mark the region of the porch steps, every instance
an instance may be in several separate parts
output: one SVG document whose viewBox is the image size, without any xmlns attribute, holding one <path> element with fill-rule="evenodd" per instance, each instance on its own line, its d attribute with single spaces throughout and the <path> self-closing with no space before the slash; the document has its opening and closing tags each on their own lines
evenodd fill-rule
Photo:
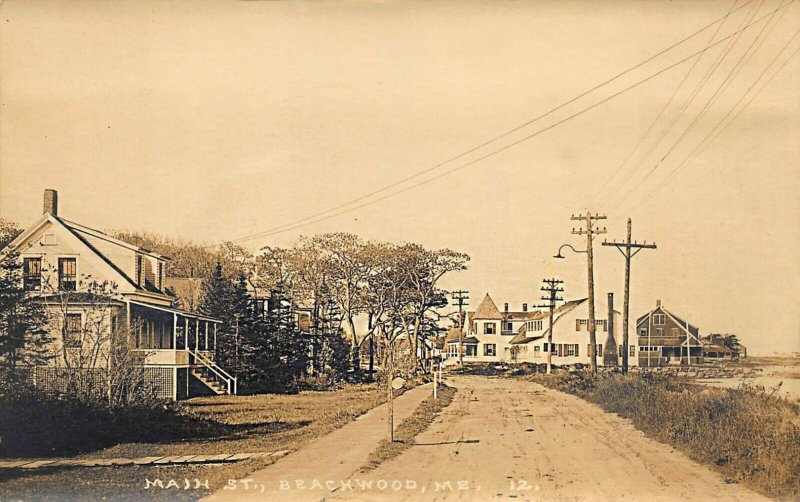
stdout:
<svg viewBox="0 0 800 502">
<path fill-rule="evenodd" d="M 158 466 L 182 464 L 209 464 L 235 462 L 255 458 L 270 458 L 275 460 L 289 453 L 288 449 L 276 451 L 247 453 L 206 454 L 163 456 L 155 456 L 136 458 L 69 459 L 36 459 L 0 461 L 0 469 L 34 469 L 54 467 L 95 467 L 118 466 Z"/>
<path fill-rule="evenodd" d="M 206 376 L 205 372 L 201 371 L 197 369 L 193 369 L 191 374 L 216 394 L 219 395 L 223 395 L 227 394 L 227 387 L 220 383 L 216 380 Z"/>
</svg>

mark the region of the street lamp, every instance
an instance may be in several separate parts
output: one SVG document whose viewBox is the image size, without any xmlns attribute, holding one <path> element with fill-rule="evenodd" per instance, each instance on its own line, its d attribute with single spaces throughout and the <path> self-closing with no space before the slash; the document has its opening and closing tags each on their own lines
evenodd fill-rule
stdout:
<svg viewBox="0 0 800 502">
<path fill-rule="evenodd" d="M 576 250 L 572 245 L 568 244 L 563 244 L 559 249 L 557 254 L 553 256 L 555 257 L 553 258 L 560 259 L 564 259 L 565 257 L 561 254 L 561 250 L 566 247 L 570 248 L 573 252 L 578 253 L 588 253 L 588 251 L 586 250 Z"/>
</svg>

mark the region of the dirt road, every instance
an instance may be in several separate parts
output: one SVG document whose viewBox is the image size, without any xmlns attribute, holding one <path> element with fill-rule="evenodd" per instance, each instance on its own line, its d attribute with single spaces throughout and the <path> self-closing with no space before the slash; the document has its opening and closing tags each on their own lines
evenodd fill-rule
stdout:
<svg viewBox="0 0 800 502">
<path fill-rule="evenodd" d="M 478 377 L 453 377 L 450 383 L 459 388 L 456 399 L 406 453 L 367 474 L 354 474 L 350 480 L 316 480 L 328 487 L 316 492 L 321 500 L 592 500 L 765 500 L 760 496 L 736 484 L 726 484 L 719 475 L 666 446 L 649 439 L 627 422 L 579 399 L 527 382 L 507 379 Z M 313 479 L 303 483 L 305 495 L 314 494 Z"/>
</svg>

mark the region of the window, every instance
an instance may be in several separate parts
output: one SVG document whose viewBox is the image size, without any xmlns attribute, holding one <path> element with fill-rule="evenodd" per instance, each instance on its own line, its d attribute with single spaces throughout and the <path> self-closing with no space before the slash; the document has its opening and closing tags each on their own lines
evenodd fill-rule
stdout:
<svg viewBox="0 0 800 502">
<path fill-rule="evenodd" d="M 672 328 L 672 336 L 679 336 L 679 329 L 677 328 Z"/>
<path fill-rule="evenodd" d="M 42 282 L 41 283 L 42 260 L 39 256 L 35 258 L 24 258 L 23 262 L 24 284 L 24 289 L 27 291 L 36 291 L 41 290 Z"/>
<path fill-rule="evenodd" d="M 596 328 L 597 330 L 601 330 L 605 332 L 607 332 L 607 320 L 603 319 L 599 320 L 596 320 Z"/>
<path fill-rule="evenodd" d="M 654 314 L 653 317 L 653 323 L 656 325 L 664 325 L 666 322 L 666 318 L 665 314 Z"/>
<path fill-rule="evenodd" d="M 583 326 L 584 329 L 588 329 L 588 320 L 586 319 L 577 319 L 576 322 L 576 331 L 581 331 Z"/>
<path fill-rule="evenodd" d="M 505 324 L 505 328 L 503 328 L 507 331 L 513 331 L 513 323 L 511 322 L 507 322 L 503 324 Z"/>
<path fill-rule="evenodd" d="M 158 263 L 157 270 L 157 275 L 158 273 L 156 280 L 157 284 L 156 285 L 158 290 L 163 290 L 164 270 L 164 266 L 163 262 L 159 261 Z"/>
<path fill-rule="evenodd" d="M 484 323 L 484 334 L 491 335 L 496 334 L 496 327 L 494 323 Z"/>
<path fill-rule="evenodd" d="M 663 336 L 663 328 L 656 328 L 656 331 L 655 336 Z"/>
<path fill-rule="evenodd" d="M 64 291 L 75 291 L 77 284 L 77 258 L 58 258 L 59 290 Z"/>
<path fill-rule="evenodd" d="M 576 344 L 566 344 L 565 347 L 565 356 L 573 356 L 573 357 L 578 355 L 578 345 Z"/>
<path fill-rule="evenodd" d="M 465 345 L 465 356 L 477 356 L 477 345 L 475 344 L 469 344 Z"/>
<path fill-rule="evenodd" d="M 80 313 L 69 313 L 65 315 L 64 338 L 64 345 L 69 348 L 81 348 L 81 342 L 82 322 Z"/>
<path fill-rule="evenodd" d="M 597 344 L 596 349 L 596 355 L 598 356 L 602 356 L 603 352 L 602 350 L 603 346 L 602 344 Z M 590 356 L 591 354 L 591 344 L 587 344 L 587 352 Z"/>
<path fill-rule="evenodd" d="M 56 238 L 55 234 L 51 233 L 48 233 L 43 236 L 41 243 L 45 246 L 51 246 L 56 245 Z"/>
<path fill-rule="evenodd" d="M 630 345 L 629 348 L 629 356 L 633 357 L 634 356 L 636 355 L 636 346 L 634 345 Z"/>
<path fill-rule="evenodd" d="M 135 264 L 135 274 L 136 284 L 140 286 L 143 285 L 144 269 L 143 257 L 137 253 Z"/>
<path fill-rule="evenodd" d="M 484 344 L 484 356 L 496 356 L 496 344 Z"/>
<path fill-rule="evenodd" d="M 534 346 L 533 350 L 534 352 L 534 357 L 538 357 L 539 356 L 541 351 L 541 347 L 539 346 Z"/>
<path fill-rule="evenodd" d="M 641 330 L 640 328 L 640 336 L 642 337 L 646 337 L 648 333 L 648 330 L 646 328 L 642 328 Z"/>
</svg>

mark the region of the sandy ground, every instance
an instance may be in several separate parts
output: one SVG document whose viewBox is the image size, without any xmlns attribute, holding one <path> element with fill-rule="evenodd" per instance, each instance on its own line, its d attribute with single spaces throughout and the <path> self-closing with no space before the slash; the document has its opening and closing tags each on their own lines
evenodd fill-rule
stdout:
<svg viewBox="0 0 800 502">
<path fill-rule="evenodd" d="M 332 486 L 339 484 L 330 494 L 327 489 L 313 491 L 307 479 L 302 491 L 318 500 L 497 500 L 501 499 L 594 501 L 617 500 L 767 500 L 737 484 L 726 484 L 718 474 L 664 445 L 647 438 L 626 421 L 580 399 L 520 380 L 479 377 L 452 377 L 449 382 L 459 388 L 456 399 L 407 452 L 368 474 L 355 474 L 349 483 L 321 478 L 319 482 L 333 481 Z"/>
<path fill-rule="evenodd" d="M 230 480 L 226 486 L 203 500 L 210 502 L 233 502 L 257 500 L 306 501 L 320 500 L 329 492 L 323 481 L 351 479 L 358 470 L 368 462 L 369 456 L 387 435 L 387 406 L 383 404 L 362 415 L 355 420 L 325 436 L 314 440 L 298 451 L 293 452 L 266 468 L 252 473 L 244 479 Z M 428 383 L 407 391 L 394 400 L 395 426 L 410 416 L 423 401 L 432 394 L 432 384 Z"/>
</svg>

